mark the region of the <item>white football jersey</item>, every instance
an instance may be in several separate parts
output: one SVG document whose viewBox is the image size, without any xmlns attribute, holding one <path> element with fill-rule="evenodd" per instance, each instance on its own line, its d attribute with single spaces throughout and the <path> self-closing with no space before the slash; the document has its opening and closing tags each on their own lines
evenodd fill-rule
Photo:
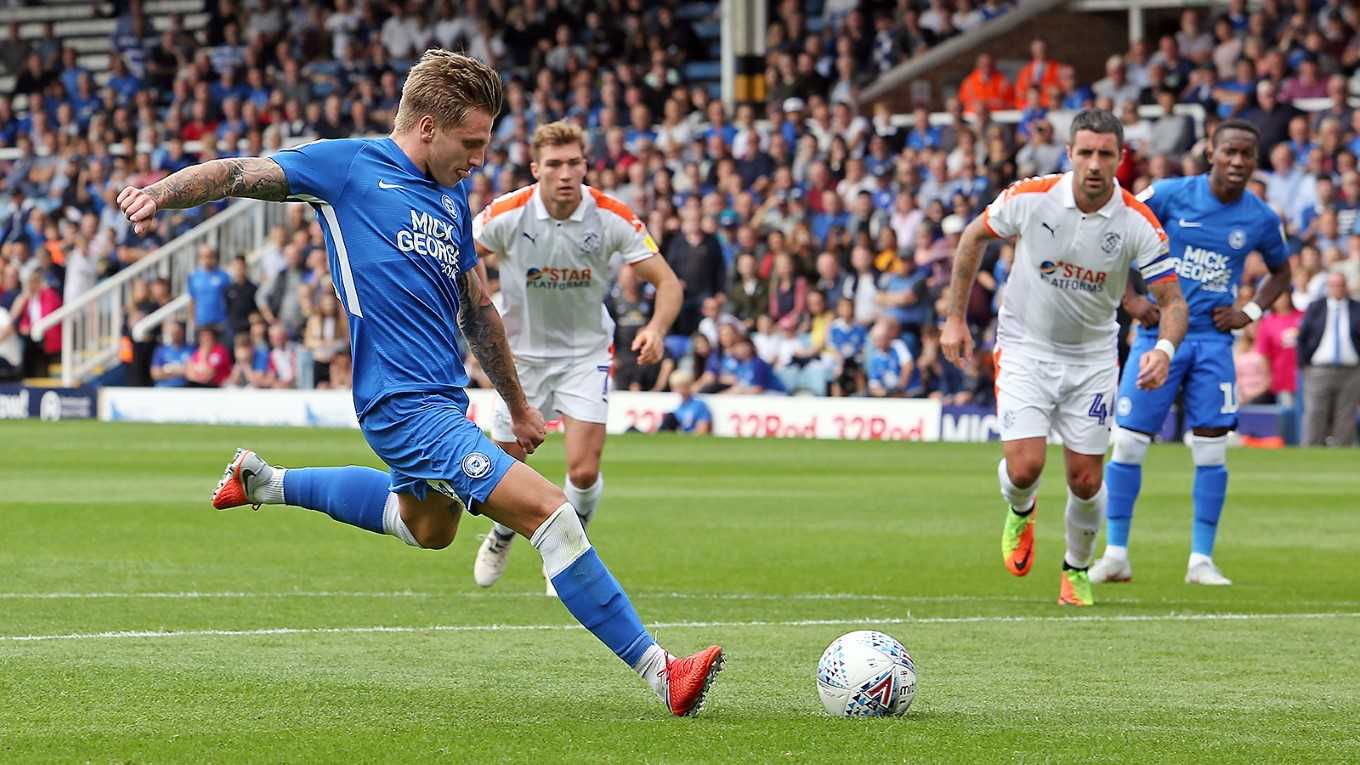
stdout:
<svg viewBox="0 0 1360 765">
<path fill-rule="evenodd" d="M 1176 278 L 1174 258 L 1170 257 L 1166 235 L 1154 214 L 1128 191 L 1117 186 L 1109 202 L 1097 212 L 1083 213 L 1075 204 L 1072 172 L 1022 180 L 1001 193 L 982 214 L 983 223 L 996 237 L 1017 239 L 1014 259 L 1004 294 L 997 329 L 998 346 L 1048 360 L 1105 363 L 1115 350 L 1117 333 L 1116 310 L 1123 296 L 1130 267 L 1137 267 L 1148 283 Z"/>
<path fill-rule="evenodd" d="M 473 236 L 478 245 L 498 254 L 502 300 L 502 315 L 512 352 L 518 358 L 537 362 L 575 358 L 607 352 L 613 341 L 614 325 L 603 302 L 609 287 L 611 259 L 616 255 L 629 265 L 658 254 L 657 246 L 637 217 L 625 203 L 583 184 L 581 203 L 565 221 L 552 218 L 542 201 L 537 183 L 497 198 L 474 219 Z"/>
</svg>

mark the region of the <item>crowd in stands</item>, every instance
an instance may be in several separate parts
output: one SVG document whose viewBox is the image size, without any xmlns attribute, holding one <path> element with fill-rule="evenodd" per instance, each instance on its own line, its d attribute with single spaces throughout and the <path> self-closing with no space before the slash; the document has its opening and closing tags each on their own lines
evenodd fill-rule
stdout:
<svg viewBox="0 0 1360 765">
<path fill-rule="evenodd" d="M 1252 189 L 1281 211 L 1294 252 L 1294 291 L 1240 337 L 1244 403 L 1288 398 L 1296 389 L 1294 337 L 1302 309 L 1323 295 L 1328 272 L 1341 272 L 1352 295 L 1360 292 L 1360 118 L 1347 99 L 1360 89 L 1360 13 L 1349 3 L 1300 1 L 1185 9 L 1176 28 L 1108 58 L 1105 78 L 1085 84 L 1038 39 L 1013 79 L 986 53 L 945 105 L 946 122 L 933 122 L 924 104 L 900 125 L 881 103 L 854 108 L 861 87 L 898 62 L 1006 11 L 1006 3 L 938 0 L 872 4 L 824 0 L 810 16 L 800 0 L 776 3 L 767 35 L 769 101 L 727 109 L 705 85 L 686 81 L 687 62 L 717 58 L 682 5 L 634 0 L 431 3 L 216 1 L 206 27 L 190 33 L 179 20 L 154 36 L 134 0 L 119 19 L 110 79 L 99 88 L 59 40 L 7 42 L 2 63 L 20 73 L 13 98 L 0 97 L 0 145 L 18 148 L 18 158 L 0 162 L 0 304 L 11 309 L 19 335 L 27 323 L 196 224 L 213 210 L 175 212 L 145 237 L 131 231 L 110 201 L 123 184 L 146 185 L 192 162 L 223 156 L 263 154 L 295 140 L 386 132 L 407 65 L 428 45 L 463 49 L 496 65 L 507 79 L 507 96 L 484 167 L 469 180 L 472 209 L 530 181 L 528 139 L 536 125 L 559 119 L 575 120 L 587 130 L 592 171 L 587 181 L 633 207 L 687 287 L 685 305 L 661 365 L 643 369 L 622 349 L 616 360 L 616 388 L 663 390 L 680 370 L 697 392 L 781 392 L 823 395 L 924 396 L 986 405 L 992 394 L 989 341 L 1013 251 L 1004 242 L 989 250 L 967 314 L 981 341 L 976 358 L 956 369 L 939 352 L 937 327 L 954 246 L 965 224 L 1013 179 L 1065 170 L 1065 128 L 1075 110 L 1098 105 L 1122 116 L 1127 145 L 1118 180 L 1135 191 L 1158 178 L 1203 172 L 1207 132 L 1222 118 L 1243 117 L 1262 129 L 1261 167 Z M 137 379 L 166 383 L 286 386 L 345 383 L 344 316 L 334 309 L 321 231 L 300 208 L 260 253 L 206 253 L 190 284 L 197 346 L 188 350 L 183 332 L 166 327 L 166 353 L 133 342 Z M 650 313 L 649 294 L 623 271 L 610 298 L 622 348 Z M 128 317 L 144 316 L 170 297 L 151 282 Z M 1266 270 L 1255 258 L 1241 286 L 1244 299 Z M 1202 122 L 1174 110 L 1179 103 L 1203 107 Z M 1018 110 L 1018 122 L 993 118 L 1000 110 Z M 34 368 L 48 359 L 29 341 Z"/>
</svg>

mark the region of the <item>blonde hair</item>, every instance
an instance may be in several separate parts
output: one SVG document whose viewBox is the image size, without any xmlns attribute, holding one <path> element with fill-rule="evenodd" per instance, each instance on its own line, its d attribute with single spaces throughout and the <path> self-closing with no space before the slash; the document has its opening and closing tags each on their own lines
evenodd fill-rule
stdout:
<svg viewBox="0 0 1360 765">
<path fill-rule="evenodd" d="M 581 147 L 583 155 L 586 149 L 584 134 L 582 130 L 574 124 L 563 121 L 559 121 L 540 125 L 536 128 L 532 137 L 532 155 L 536 161 L 542 146 L 563 146 L 575 143 Z"/>
<path fill-rule="evenodd" d="M 477 59 L 442 49 L 432 49 L 425 52 L 408 73 L 394 121 L 396 132 L 404 132 L 413 128 L 421 117 L 427 114 L 433 116 L 439 128 L 448 128 L 461 124 L 473 110 L 479 109 L 487 111 L 493 119 L 501 112 L 503 97 L 502 83 L 496 71 Z"/>
</svg>

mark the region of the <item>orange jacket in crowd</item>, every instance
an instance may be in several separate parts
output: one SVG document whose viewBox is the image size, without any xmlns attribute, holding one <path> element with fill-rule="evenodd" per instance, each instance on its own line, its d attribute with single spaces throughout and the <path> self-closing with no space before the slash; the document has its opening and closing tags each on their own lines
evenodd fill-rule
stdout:
<svg viewBox="0 0 1360 765">
<path fill-rule="evenodd" d="M 1014 92 L 1010 83 L 1000 71 L 993 69 L 989 79 L 985 79 L 979 70 L 974 69 L 964 80 L 960 86 L 958 97 L 965 111 L 976 113 L 980 105 L 984 105 L 991 111 L 996 111 L 1014 108 L 1015 103 Z"/>
<path fill-rule="evenodd" d="M 1047 59 L 1042 62 L 1042 71 L 1039 77 L 1035 77 L 1036 70 L 1040 68 L 1040 64 L 1031 59 L 1025 65 L 1018 74 L 1014 92 L 1017 108 L 1021 108 L 1030 87 L 1037 85 L 1040 93 L 1040 104 L 1047 109 L 1051 107 L 1051 95 L 1059 90 L 1059 77 L 1058 72 L 1060 65 L 1056 60 Z"/>
</svg>

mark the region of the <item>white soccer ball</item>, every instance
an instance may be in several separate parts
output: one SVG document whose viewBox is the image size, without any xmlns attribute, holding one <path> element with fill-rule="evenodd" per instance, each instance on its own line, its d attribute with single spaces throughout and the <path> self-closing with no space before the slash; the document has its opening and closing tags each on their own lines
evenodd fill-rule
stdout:
<svg viewBox="0 0 1360 765">
<path fill-rule="evenodd" d="M 916 673 L 913 659 L 899 641 L 881 632 L 864 630 L 845 634 L 830 644 L 819 661 L 817 677 L 818 691 L 825 710 L 833 716 L 860 717 L 896 716 L 904 714 L 912 703 L 916 690 Z"/>
</svg>

